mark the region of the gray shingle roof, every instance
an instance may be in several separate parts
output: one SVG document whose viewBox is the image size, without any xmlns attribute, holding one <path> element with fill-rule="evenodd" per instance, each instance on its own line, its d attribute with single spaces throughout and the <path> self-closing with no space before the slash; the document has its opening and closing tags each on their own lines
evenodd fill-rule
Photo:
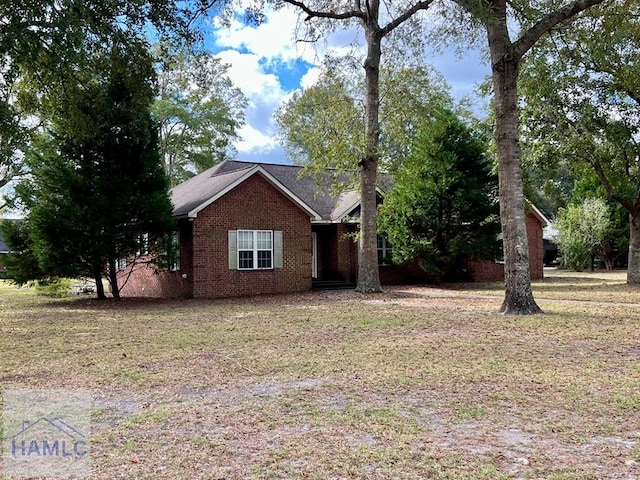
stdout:
<svg viewBox="0 0 640 480">
<path fill-rule="evenodd" d="M 171 192 L 175 216 L 186 216 L 209 204 L 211 200 L 225 193 L 244 177 L 251 174 L 253 169 L 256 174 L 258 167 L 266 172 L 311 210 L 320 216 L 315 220 L 330 221 L 339 221 L 343 216 L 348 215 L 359 203 L 359 193 L 354 190 L 346 190 L 339 194 L 332 193 L 331 186 L 336 179 L 345 182 L 349 181 L 347 175 L 336 174 L 332 171 L 327 171 L 327 175 L 319 177 L 303 174 L 303 168 L 298 166 L 236 161 L 225 161 L 173 188 Z M 383 183 L 388 183 L 388 179 L 384 179 Z"/>
<path fill-rule="evenodd" d="M 243 168 L 221 173 L 217 173 L 214 167 L 198 175 L 175 187 L 171 191 L 171 197 L 174 207 L 174 215 L 179 216 L 187 215 L 192 211 L 223 191 L 246 174 L 252 165 L 248 165 Z"/>
</svg>

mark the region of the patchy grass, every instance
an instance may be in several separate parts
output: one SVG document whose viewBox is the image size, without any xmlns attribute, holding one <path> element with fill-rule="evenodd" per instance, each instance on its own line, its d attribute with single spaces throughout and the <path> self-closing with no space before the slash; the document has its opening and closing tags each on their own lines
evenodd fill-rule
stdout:
<svg viewBox="0 0 640 480">
<path fill-rule="evenodd" d="M 497 314 L 501 292 L 491 288 L 437 289 L 421 287 L 391 289 L 387 293 L 365 296 L 350 292 L 332 292 L 218 301 L 98 301 L 83 299 L 51 300 L 0 282 L 0 381 L 3 389 L 30 388 L 83 388 L 93 392 L 92 458 L 95 478 L 252 479 L 543 479 L 569 480 L 632 479 L 640 477 L 640 308 L 640 293 L 624 285 L 624 277 L 560 273 L 534 285 L 545 316 L 505 317 Z"/>
<path fill-rule="evenodd" d="M 544 279 L 532 282 L 532 287 L 535 297 L 543 302 L 547 299 L 584 301 L 589 302 L 624 303 L 635 303 L 640 301 L 640 285 L 626 285 L 626 271 L 618 270 L 611 271 L 599 270 L 592 272 L 576 272 L 551 268 L 545 268 Z M 444 291 L 470 295 L 503 297 L 504 291 L 504 285 L 500 282 L 480 284 L 454 284 L 445 286 Z"/>
</svg>

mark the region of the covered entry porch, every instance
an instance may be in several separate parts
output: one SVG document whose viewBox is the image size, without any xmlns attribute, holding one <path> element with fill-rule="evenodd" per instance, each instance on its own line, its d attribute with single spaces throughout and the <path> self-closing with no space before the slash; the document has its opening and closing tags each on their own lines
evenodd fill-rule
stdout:
<svg viewBox="0 0 640 480">
<path fill-rule="evenodd" d="M 337 224 L 312 224 L 312 285 L 314 289 L 329 288 L 354 288 L 357 280 L 357 245 L 355 237 L 356 225 L 345 223 Z"/>
</svg>

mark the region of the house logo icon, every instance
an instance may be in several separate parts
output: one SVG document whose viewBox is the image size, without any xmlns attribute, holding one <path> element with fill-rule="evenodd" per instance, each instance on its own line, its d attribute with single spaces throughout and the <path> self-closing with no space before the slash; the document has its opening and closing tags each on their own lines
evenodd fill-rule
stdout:
<svg viewBox="0 0 640 480">
<path fill-rule="evenodd" d="M 88 455 L 89 445 L 86 436 L 68 423 L 58 417 L 50 419 L 42 417 L 34 421 L 23 420 L 22 429 L 11 438 L 11 456 L 15 459 L 62 459 L 66 458 L 73 459 L 79 459 Z"/>
</svg>

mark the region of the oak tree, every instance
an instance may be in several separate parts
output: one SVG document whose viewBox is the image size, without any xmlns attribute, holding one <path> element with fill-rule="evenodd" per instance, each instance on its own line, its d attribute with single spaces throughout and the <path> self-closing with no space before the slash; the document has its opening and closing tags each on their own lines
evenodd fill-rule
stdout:
<svg viewBox="0 0 640 480">
<path fill-rule="evenodd" d="M 358 167 L 360 174 L 361 215 L 360 220 L 357 291 L 363 293 L 381 291 L 377 257 L 376 184 L 380 154 L 380 70 L 383 54 L 383 40 L 400 27 L 416 19 L 419 13 L 426 10 L 433 4 L 435 0 L 411 1 L 407 0 L 393 3 L 386 3 L 379 0 L 354 1 L 304 0 L 282 0 L 282 3 L 296 7 L 302 13 L 306 30 L 312 39 L 318 38 L 319 32 L 326 32 L 341 27 L 357 26 L 364 37 L 366 54 L 363 63 L 365 91 L 363 133 L 364 150 L 358 158 Z M 405 37 L 410 44 L 410 37 Z"/>
<path fill-rule="evenodd" d="M 486 36 L 491 66 L 495 116 L 495 136 L 498 165 L 500 207 L 505 267 L 505 298 L 500 311 L 506 314 L 534 314 L 542 311 L 535 301 L 531 288 L 523 180 L 519 138 L 519 102 L 517 83 L 522 59 L 542 37 L 552 29 L 560 26 L 589 8 L 603 2 L 603 0 L 577 0 L 557 2 L 553 1 L 537 2 L 498 0 L 477 1 L 473 0 L 452 0 L 456 5 L 472 18 L 472 22 L 481 26 Z"/>
<path fill-rule="evenodd" d="M 595 175 L 607 196 L 615 201 L 626 211 L 629 218 L 629 259 L 627 273 L 627 283 L 640 283 L 640 147 L 637 142 L 640 131 L 640 70 L 636 55 L 640 44 L 639 6 L 634 3 L 619 2 L 614 5 L 595 9 L 591 14 L 546 41 L 524 65 L 522 81 L 522 90 L 528 100 L 523 112 L 527 121 L 527 127 L 523 132 L 539 163 L 555 164 L 561 161 L 568 162 L 580 176 Z"/>
<path fill-rule="evenodd" d="M 163 166 L 173 186 L 231 156 L 236 152 L 232 142 L 238 138 L 238 129 L 244 124 L 244 111 L 247 101 L 241 91 L 233 85 L 228 75 L 228 67 L 212 54 L 187 48 L 179 50 L 162 45 L 154 51 L 158 57 L 158 96 L 151 108 L 153 115 L 160 125 L 160 153 Z"/>
</svg>

